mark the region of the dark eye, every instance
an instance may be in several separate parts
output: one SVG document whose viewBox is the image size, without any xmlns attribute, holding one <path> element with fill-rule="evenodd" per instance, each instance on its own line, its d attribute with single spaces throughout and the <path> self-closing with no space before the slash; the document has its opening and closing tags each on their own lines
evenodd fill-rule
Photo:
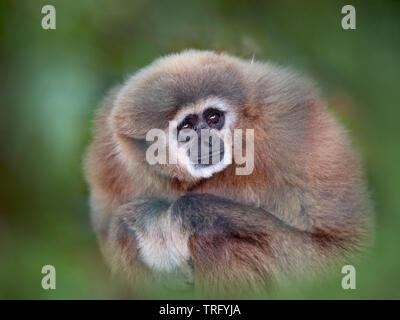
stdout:
<svg viewBox="0 0 400 320">
<path fill-rule="evenodd" d="M 189 115 L 184 119 L 178 127 L 178 131 L 184 129 L 194 129 L 195 126 L 198 121 L 198 116 L 196 115 Z"/>
<path fill-rule="evenodd" d="M 217 124 L 219 122 L 220 118 L 220 114 L 218 113 L 212 113 L 207 116 L 207 123 L 210 124 Z"/>
<path fill-rule="evenodd" d="M 187 122 L 183 123 L 180 127 L 180 129 L 191 129 L 193 128 L 193 124 L 189 122 Z"/>
<path fill-rule="evenodd" d="M 203 115 L 204 119 L 210 127 L 220 129 L 223 127 L 224 123 L 224 113 L 219 110 L 214 108 L 210 108 L 205 111 Z"/>
</svg>

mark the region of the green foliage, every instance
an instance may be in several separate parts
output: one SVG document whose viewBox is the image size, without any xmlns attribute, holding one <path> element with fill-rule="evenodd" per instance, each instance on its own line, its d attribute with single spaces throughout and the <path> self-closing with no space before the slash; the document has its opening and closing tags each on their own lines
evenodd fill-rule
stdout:
<svg viewBox="0 0 400 320">
<path fill-rule="evenodd" d="M 135 298 L 132 293 L 112 279 L 99 251 L 89 221 L 87 200 L 88 192 L 81 170 L 82 155 L 91 135 L 91 120 L 97 103 L 108 88 L 161 55 L 186 48 L 219 49 L 248 58 L 267 59 L 296 69 L 316 80 L 330 107 L 350 130 L 355 145 L 363 156 L 372 196 L 376 207 L 376 237 L 374 246 L 357 267 L 357 289 L 346 291 L 340 288 L 341 271 L 317 282 L 294 285 L 272 294 L 272 298 L 316 298 L 321 299 L 400 298 L 400 258 L 399 254 L 400 204 L 400 157 L 398 120 L 400 116 L 400 3 L 396 1 L 353 1 L 357 14 L 357 29 L 344 31 L 341 27 L 341 7 L 347 3 L 340 1 L 202 1 L 83 1 L 2 1 L 0 5 L 1 104 L 0 112 L 0 298 L 48 299 Z M 57 290 L 44 291 L 41 287 L 41 267 L 46 264 L 55 265 L 57 272 Z M 51 2 L 57 10 L 57 30 L 42 30 L 41 25 L 41 7 Z"/>
</svg>

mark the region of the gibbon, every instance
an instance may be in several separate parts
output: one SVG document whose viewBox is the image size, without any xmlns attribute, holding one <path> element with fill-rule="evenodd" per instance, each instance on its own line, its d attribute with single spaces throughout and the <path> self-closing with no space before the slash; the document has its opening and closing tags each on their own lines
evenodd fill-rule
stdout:
<svg viewBox="0 0 400 320">
<path fill-rule="evenodd" d="M 371 231 L 371 207 L 358 156 L 353 150 L 345 131 L 321 101 L 313 85 L 292 71 L 271 64 L 241 59 L 222 53 L 207 51 L 188 50 L 160 58 L 133 75 L 122 85 L 110 90 L 96 116 L 94 137 L 85 157 L 85 174 L 90 187 L 91 218 L 102 250 L 113 271 L 121 273 L 137 285 L 146 282 L 162 283 L 179 289 L 191 288 L 204 293 L 259 292 L 292 276 L 318 273 L 340 261 L 345 261 L 362 249 Z M 200 128 L 231 133 L 238 129 L 254 131 L 254 170 L 249 174 L 237 174 L 238 163 L 231 149 L 233 141 L 223 140 L 219 152 L 220 158 L 230 158 L 231 162 L 200 164 L 187 161 L 191 154 L 184 149 L 186 141 L 167 142 L 167 148 L 176 153 L 177 163 L 151 164 L 146 160 L 146 153 L 151 144 L 145 137 L 155 127 L 167 133 L 170 123 L 176 123 L 176 133 L 189 128 L 200 136 Z M 242 148 L 247 146 L 243 137 Z"/>
</svg>

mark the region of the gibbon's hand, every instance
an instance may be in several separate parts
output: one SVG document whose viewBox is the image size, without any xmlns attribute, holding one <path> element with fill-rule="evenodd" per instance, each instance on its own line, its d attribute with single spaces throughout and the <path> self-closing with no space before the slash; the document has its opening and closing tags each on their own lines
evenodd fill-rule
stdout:
<svg viewBox="0 0 400 320">
<path fill-rule="evenodd" d="M 119 228 L 126 231 L 127 236 L 133 238 L 136 244 L 137 257 L 146 267 L 150 269 L 153 276 L 153 280 L 175 290 L 185 290 L 190 288 L 193 283 L 193 270 L 188 251 L 187 245 L 188 237 L 180 231 L 179 227 L 175 222 L 171 220 L 170 204 L 166 201 L 150 197 L 144 197 L 142 198 L 137 198 L 126 204 L 121 206 L 118 214 L 120 222 Z"/>
</svg>

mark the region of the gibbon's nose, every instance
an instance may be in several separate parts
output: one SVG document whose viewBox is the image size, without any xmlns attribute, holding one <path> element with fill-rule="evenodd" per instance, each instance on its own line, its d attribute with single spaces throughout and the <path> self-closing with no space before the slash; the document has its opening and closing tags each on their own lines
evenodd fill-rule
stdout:
<svg viewBox="0 0 400 320">
<path fill-rule="evenodd" d="M 224 144 L 223 140 L 219 137 L 214 135 L 215 136 L 207 135 L 202 137 L 199 133 L 197 140 L 197 153 L 195 148 L 188 148 L 188 155 L 192 163 L 202 166 L 207 166 L 218 163 L 223 160 L 224 154 Z"/>
</svg>

